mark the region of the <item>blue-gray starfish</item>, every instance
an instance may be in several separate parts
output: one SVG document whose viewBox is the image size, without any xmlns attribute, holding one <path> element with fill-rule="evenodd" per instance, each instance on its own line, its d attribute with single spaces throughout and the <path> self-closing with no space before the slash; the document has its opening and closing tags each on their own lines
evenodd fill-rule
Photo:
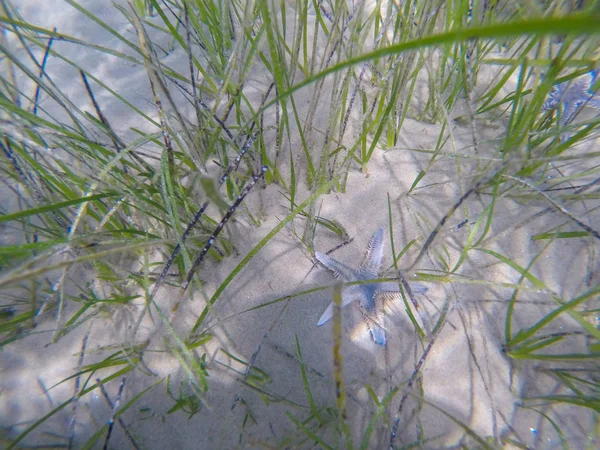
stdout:
<svg viewBox="0 0 600 450">
<path fill-rule="evenodd" d="M 553 86 L 542 107 L 542 111 L 547 111 L 559 108 L 561 114 L 559 122 L 560 126 L 565 126 L 572 121 L 580 109 L 584 107 L 591 107 L 596 109 L 600 109 L 600 91 L 595 93 L 592 89 L 600 74 L 600 69 L 595 69 L 575 79 L 558 84 Z"/>
<path fill-rule="evenodd" d="M 342 308 L 356 301 L 362 309 L 364 319 L 375 343 L 384 347 L 386 343 L 383 308 L 384 302 L 402 299 L 397 283 L 391 282 L 375 282 L 371 283 L 344 286 L 342 293 Z M 352 268 L 324 254 L 317 251 L 315 255 L 318 261 L 334 273 L 336 277 L 348 282 L 371 280 L 379 278 L 383 256 L 383 229 L 379 228 L 370 240 L 368 246 L 364 262 L 359 268 Z M 325 324 L 333 315 L 333 301 L 322 315 L 318 322 L 318 326 Z M 414 284 L 412 288 L 414 293 L 422 293 L 428 291 L 425 286 Z"/>
</svg>

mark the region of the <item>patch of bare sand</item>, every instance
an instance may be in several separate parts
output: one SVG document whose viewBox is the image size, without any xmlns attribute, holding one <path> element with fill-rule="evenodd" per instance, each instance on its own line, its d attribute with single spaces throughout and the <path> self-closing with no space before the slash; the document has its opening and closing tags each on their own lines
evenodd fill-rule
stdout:
<svg viewBox="0 0 600 450">
<path fill-rule="evenodd" d="M 311 447 L 311 441 L 302 441 L 291 418 L 306 419 L 310 411 L 297 354 L 297 341 L 301 349 L 313 398 L 318 408 L 335 405 L 335 389 L 333 380 L 331 323 L 317 328 L 318 318 L 331 300 L 331 291 L 323 290 L 248 311 L 289 294 L 333 281 L 329 272 L 318 265 L 294 234 L 303 232 L 303 221 L 299 217 L 270 241 L 227 287 L 213 307 L 202 330 L 215 336 L 206 346 L 209 389 L 202 410 L 190 418 L 183 412 L 168 413 L 176 402 L 165 393 L 164 383 L 150 391 L 122 416 L 140 443 L 149 448 L 242 448 L 286 443 L 286 435 L 299 447 Z M 371 441 L 372 448 L 384 448 L 389 444 L 392 422 L 399 415 L 397 445 L 407 445 L 423 438 L 427 449 L 456 446 L 466 432 L 456 421 L 460 421 L 481 436 L 501 436 L 512 432 L 531 446 L 552 447 L 556 437 L 537 413 L 515 407 L 521 399 L 552 391 L 553 380 L 531 366 L 510 362 L 501 350 L 507 301 L 513 292 L 498 283 L 518 282 L 518 274 L 472 251 L 459 272 L 472 279 L 487 280 L 487 284 L 455 283 L 428 283 L 429 293 L 416 296 L 422 312 L 413 311 L 430 331 L 447 306 L 447 321 L 430 350 L 412 392 L 399 412 L 400 398 L 428 344 L 417 337 L 402 304 L 390 305 L 385 319 L 389 344 L 384 348 L 375 345 L 350 307 L 343 312 L 346 328 L 343 352 L 350 422 L 353 436 L 358 443 L 377 410 L 365 387 L 368 383 L 380 400 L 396 388 L 400 390 L 384 410 L 389 421 L 380 421 Z M 345 192 L 322 196 L 321 216 L 340 222 L 354 241 L 334 252 L 335 257 L 347 262 L 360 261 L 370 235 L 382 225 L 389 245 L 388 194 L 391 204 L 396 252 L 413 239 L 415 243 L 400 262 L 401 269 L 409 266 L 437 222 L 469 186 L 476 171 L 471 166 L 459 177 L 454 158 L 440 158 L 412 193 L 407 193 L 419 170 L 426 169 L 429 156 L 414 150 L 433 150 L 440 131 L 438 126 L 406 120 L 397 149 L 375 152 L 366 174 L 351 169 Z M 72 394 L 72 380 L 42 392 L 75 373 L 86 324 L 55 345 L 45 346 L 54 324 L 49 320 L 34 335 L 4 348 L 2 367 L 2 426 L 21 430 Z M 166 350 L 163 337 L 168 328 L 155 317 L 145 316 L 135 337 L 132 332 L 143 302 L 134 307 L 96 318 L 91 329 L 85 365 L 125 346 L 149 342 L 142 356 L 146 366 L 155 376 L 144 373 L 144 366 L 128 375 L 123 400 L 128 401 L 152 383 L 170 375 L 172 395 L 181 399 L 191 393 L 180 385 L 187 378 L 179 360 Z M 189 297 L 176 288 L 162 287 L 156 301 L 168 314 L 178 304 L 171 326 L 181 333 L 191 328 L 203 310 L 208 299 L 248 252 L 288 213 L 277 185 L 252 193 L 248 200 L 263 210 L 262 226 L 256 229 L 241 217 L 229 226 L 235 240 L 237 254 L 217 264 L 207 260 L 199 276 L 204 279 L 204 293 L 193 291 Z M 526 221 L 540 211 L 511 200 L 501 199 L 489 240 L 496 250 L 526 264 L 541 247 L 530 239 L 536 223 Z M 458 260 L 471 227 L 455 228 L 464 219 L 475 220 L 487 205 L 485 197 L 472 196 L 450 219 L 415 271 L 436 270 L 444 259 L 450 266 Z M 572 259 L 563 268 L 564 254 L 557 245 L 536 275 L 566 299 L 586 283 L 588 252 L 568 249 Z M 77 443 L 83 443 L 110 415 L 110 409 L 96 391 L 81 399 L 76 424 Z M 581 429 L 593 420 L 579 409 L 553 408 L 554 417 L 572 442 L 581 442 Z M 553 306 L 543 293 L 533 293 L 514 319 L 518 326 L 530 325 Z M 135 90 L 144 104 L 151 95 L 137 91 L 143 71 L 132 77 L 127 66 L 116 72 L 107 60 L 100 65 L 104 77 L 115 76 L 120 91 Z M 68 431 L 72 411 L 68 406 L 42 428 L 64 436 Z M 470 128 L 457 127 L 446 151 L 466 153 L 470 143 Z M 326 251 L 342 243 L 337 236 L 318 227 L 315 248 Z M 254 381 L 244 378 L 245 365 L 230 358 L 223 350 L 245 362 L 252 360 Z M 124 118 L 116 126 L 129 131 L 131 114 L 118 110 L 109 116 Z M 126 436 L 118 429 L 110 442 L 117 448 L 127 448 Z M 28 444 L 49 444 L 51 440 L 47 434 L 36 434 Z M 114 400 L 118 382 L 106 386 Z M 391 250 L 387 246 L 385 262 L 391 266 Z M 567 319 L 555 325 L 557 329 L 570 326 Z M 333 445 L 332 435 L 322 437 Z M 419 395 L 429 402 L 421 405 Z M 122 23 L 124 33 L 132 31 Z"/>
</svg>

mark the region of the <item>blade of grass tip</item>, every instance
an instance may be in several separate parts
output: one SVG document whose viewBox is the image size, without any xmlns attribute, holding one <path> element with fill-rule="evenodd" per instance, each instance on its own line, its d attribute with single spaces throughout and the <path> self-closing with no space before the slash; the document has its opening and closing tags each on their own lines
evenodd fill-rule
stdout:
<svg viewBox="0 0 600 450">
<path fill-rule="evenodd" d="M 171 164 L 169 156 L 170 152 L 172 157 L 172 152 L 168 151 L 161 156 L 161 192 L 163 200 L 167 210 L 170 221 L 170 226 L 175 230 L 181 230 L 181 223 L 178 211 L 179 209 L 177 203 L 178 196 L 176 195 L 175 190 L 173 175 L 174 166 Z"/>
<path fill-rule="evenodd" d="M 64 303 L 64 282 L 67 276 L 67 274 L 69 267 L 62 268 L 61 274 L 57 281 L 54 285 L 52 289 L 52 296 L 56 294 L 57 300 L 57 304 L 55 317 L 56 327 L 51 339 L 52 344 L 58 342 L 58 335 L 62 332 L 60 324 L 62 320 L 62 314 Z M 67 255 L 65 252 L 64 258 L 67 259 Z"/>
<path fill-rule="evenodd" d="M 557 370 L 550 370 L 550 373 L 555 376 L 569 389 L 579 396 L 584 395 L 584 392 L 576 385 L 584 385 L 581 387 L 587 387 L 596 391 L 600 392 L 600 380 L 593 382 L 577 376 L 569 372 L 569 369 L 565 369 L 563 370 L 559 369 Z M 594 369 L 587 371 L 590 375 Z M 573 369 L 576 371 L 578 369 Z"/>
<path fill-rule="evenodd" d="M 480 114 L 487 111 L 486 107 L 493 101 L 501 90 L 512 77 L 515 72 L 519 66 L 515 60 L 510 66 L 508 70 L 505 70 L 503 75 L 500 80 L 498 80 L 497 84 L 492 86 L 483 96 L 483 98 L 488 97 L 485 101 L 483 101 L 476 113 Z M 495 109 L 496 105 L 492 108 Z M 524 54 L 528 54 L 527 52 Z"/>
<path fill-rule="evenodd" d="M 544 240 L 549 239 L 553 240 L 560 239 L 581 238 L 591 236 L 588 232 L 583 231 L 571 232 L 564 232 L 554 231 L 552 232 L 548 232 L 539 234 L 532 236 L 532 240 Z"/>
<path fill-rule="evenodd" d="M 591 409 L 597 413 L 600 413 L 600 401 L 597 397 L 591 396 L 586 396 L 578 397 L 566 395 L 549 395 L 551 396 L 537 397 L 533 397 L 525 399 L 527 400 L 542 400 L 547 402 L 558 403 L 563 403 L 571 405 L 579 406 Z"/>
<path fill-rule="evenodd" d="M 478 170 L 480 161 L 478 157 L 479 153 L 478 148 L 478 138 L 477 123 L 475 119 L 475 104 L 473 91 L 476 83 L 473 66 L 472 55 L 474 48 L 473 41 L 468 41 L 464 45 L 467 50 L 463 52 L 465 60 L 462 68 L 465 74 L 465 81 L 464 86 L 465 90 L 467 111 L 470 119 L 471 137 L 474 155 L 476 156 Z"/>
<path fill-rule="evenodd" d="M 84 83 L 85 88 L 92 103 L 98 117 L 105 128 L 105 132 L 109 135 L 117 152 L 121 152 L 120 151 L 127 146 L 123 142 L 114 131 L 111 126 L 106 117 L 103 113 L 97 101 L 89 83 L 86 76 L 84 71 L 80 69 L 79 73 Z M 127 175 L 127 167 L 125 164 L 123 167 L 123 172 Z M 135 155 L 133 152 L 131 156 Z"/>
<path fill-rule="evenodd" d="M 408 317 L 420 338 L 423 339 L 427 336 L 421 327 L 417 321 L 417 319 L 413 313 L 408 303 L 407 295 L 404 295 L 404 290 L 401 288 L 400 293 L 402 296 L 402 301 L 404 304 L 404 309 Z M 420 308 L 416 310 L 420 315 L 421 311 Z M 425 322 L 423 322 L 423 317 L 421 317 L 421 321 L 425 326 Z M 402 284 L 401 282 L 402 286 L 405 286 Z"/>
<path fill-rule="evenodd" d="M 302 378 L 304 387 L 312 414 L 313 414 L 321 426 L 325 423 L 318 410 L 314 401 L 308 380 L 308 378 L 300 347 L 298 336 L 295 335 L 297 352 L 299 360 Z"/>
<path fill-rule="evenodd" d="M 192 92 L 192 98 L 194 102 L 194 107 L 196 115 L 197 124 L 200 125 L 202 122 L 202 117 L 200 107 L 200 103 L 196 83 L 196 77 L 194 67 L 194 59 L 192 54 L 190 26 L 189 19 L 189 6 L 187 2 L 183 2 L 184 10 L 184 24 L 187 48 L 186 49 L 188 57 L 188 65 L 191 84 Z"/>
<path fill-rule="evenodd" d="M 232 271 L 216 290 L 191 330 L 191 334 L 194 334 L 200 326 L 212 306 L 217 300 L 226 288 L 237 275 L 274 236 L 282 229 L 297 215 L 305 210 L 307 206 L 316 200 L 320 196 L 329 191 L 333 185 L 338 181 L 336 179 L 323 185 L 300 205 L 294 209 L 276 226 L 268 233 L 266 237 L 255 246 Z"/>
<path fill-rule="evenodd" d="M 412 246 L 416 244 L 416 239 L 412 239 L 414 240 L 409 241 L 398 254 L 398 255 L 395 256 L 396 261 L 399 261 L 404 255 Z"/>
<path fill-rule="evenodd" d="M 526 359 L 536 351 L 554 344 L 563 340 L 565 336 L 552 336 L 550 337 L 545 337 L 534 339 L 525 343 L 517 348 L 509 352 L 509 355 L 515 359 Z"/>
<path fill-rule="evenodd" d="M 324 285 L 302 291 L 296 292 L 293 294 L 289 294 L 267 302 L 257 305 L 242 311 L 233 315 L 232 317 L 238 316 L 259 309 L 273 305 L 281 302 L 290 300 L 296 298 L 327 290 L 330 288 L 330 285 Z"/>
<path fill-rule="evenodd" d="M 421 180 L 426 174 L 426 171 L 424 170 L 420 170 L 417 176 L 411 185 L 411 186 L 409 189 L 408 193 L 411 193 Z"/>
<path fill-rule="evenodd" d="M 289 302 L 287 302 L 281 309 L 277 317 L 272 321 L 271 325 L 267 331 L 263 336 L 259 344 L 256 349 L 253 353 L 247 364 L 247 367 L 244 373 L 244 381 L 247 381 L 253 371 L 258 372 L 264 373 L 266 382 L 270 382 L 270 376 L 254 366 L 257 358 L 264 344 L 268 337 L 275 327 L 276 325 L 280 323 L 283 316 L 287 309 Z M 309 399 L 313 399 L 309 390 Z"/>
<path fill-rule="evenodd" d="M 315 167 L 315 163 L 311 154 L 308 140 L 306 134 L 305 127 L 302 126 L 303 123 L 299 115 L 294 97 L 290 97 L 293 116 L 297 126 L 297 130 L 303 152 L 307 165 L 306 167 L 307 171 L 307 183 L 311 186 L 317 177 L 317 170 Z M 283 110 L 282 119 L 284 121 L 288 136 L 290 135 L 290 126 L 288 118 L 288 107 L 286 102 L 280 102 L 281 106 Z"/>
<path fill-rule="evenodd" d="M 501 184 L 496 184 L 493 189 L 492 194 L 492 200 L 490 204 L 486 209 L 488 211 L 484 228 L 482 234 L 478 240 L 472 246 L 476 247 L 480 246 L 489 232 L 491 228 L 492 222 L 494 215 L 496 205 L 496 201 L 498 197 L 498 190 Z"/>
<path fill-rule="evenodd" d="M 421 339 L 425 338 L 427 334 L 421 327 L 418 323 L 407 301 L 406 296 L 408 296 L 415 309 L 419 315 L 422 323 L 428 333 L 429 333 L 429 328 L 420 308 L 415 298 L 411 288 L 402 271 L 398 271 L 398 276 L 399 274 L 401 288 L 400 290 L 404 305 L 408 316 L 418 334 Z"/>
</svg>

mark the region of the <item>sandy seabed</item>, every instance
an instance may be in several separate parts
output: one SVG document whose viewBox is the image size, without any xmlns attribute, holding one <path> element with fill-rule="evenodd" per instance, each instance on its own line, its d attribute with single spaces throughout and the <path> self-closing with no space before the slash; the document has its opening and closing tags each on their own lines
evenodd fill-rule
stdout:
<svg viewBox="0 0 600 450">
<path fill-rule="evenodd" d="M 396 446 L 406 446 L 424 438 L 424 448 L 446 448 L 456 446 L 466 434 L 459 421 L 481 436 L 518 436 L 520 441 L 537 448 L 556 448 L 559 440 L 537 412 L 517 407 L 522 398 L 550 393 L 557 383 L 531 366 L 512 361 L 502 352 L 506 306 L 513 291 L 500 283 L 519 283 L 519 274 L 479 253 L 471 251 L 459 273 L 488 283 L 427 283 L 428 293 L 414 295 L 421 308 L 412 311 L 425 329 L 431 331 L 443 310 L 448 310 L 447 320 L 429 352 L 419 377 L 400 411 L 401 390 L 381 412 L 369 396 L 367 384 L 380 400 L 397 388 L 404 389 L 428 344 L 419 340 L 402 304 L 387 304 L 385 325 L 389 343 L 384 348 L 373 343 L 354 307 L 345 308 L 343 357 L 350 429 L 359 443 L 372 417 L 383 412 L 389 419 L 379 421 L 368 448 L 388 448 L 394 418 L 399 418 Z M 335 405 L 332 325 L 315 326 L 333 296 L 328 289 L 295 297 L 247 312 L 252 308 L 313 287 L 330 284 L 334 278 L 305 249 L 297 236 L 305 229 L 303 219 L 298 217 L 269 242 L 227 287 L 209 315 L 206 331 L 215 336 L 205 347 L 209 387 L 202 410 L 191 417 L 181 411 L 168 414 L 174 403 L 165 391 L 165 382 L 152 389 L 122 416 L 124 421 L 144 448 L 246 448 L 285 445 L 284 436 L 299 436 L 291 417 L 302 420 L 310 414 L 298 353 L 298 342 L 313 398 L 318 407 Z M 433 228 L 467 188 L 477 168 L 464 166 L 463 178 L 457 178 L 455 158 L 444 157 L 429 169 L 419 188 L 407 194 L 419 171 L 427 167 L 430 155 L 416 151 L 434 148 L 442 127 L 406 119 L 396 149 L 376 151 L 365 174 L 356 167 L 351 168 L 344 193 L 332 192 L 319 198 L 320 216 L 338 222 L 352 240 L 333 252 L 332 256 L 351 265 L 360 265 L 370 236 L 381 226 L 385 231 L 384 267 L 391 269 L 389 213 L 391 209 L 396 252 L 413 239 L 415 243 L 399 263 L 407 268 Z M 148 341 L 143 362 L 156 376 L 137 371 L 128 374 L 122 401 L 126 402 L 162 377 L 170 376 L 172 392 L 177 393 L 185 375 L 178 360 L 163 345 L 164 328 L 145 316 L 134 337 L 131 330 L 144 305 L 138 304 L 79 327 L 57 343 L 48 345 L 54 320 L 38 324 L 38 333 L 7 346 L 2 352 L 0 386 L 0 424 L 11 438 L 72 395 L 74 380 L 57 384 L 75 373 L 83 338 L 89 331 L 85 365 L 104 359 L 108 347 L 123 342 L 137 344 Z M 182 298 L 180 289 L 162 286 L 155 300 L 166 312 L 180 304 L 171 326 L 183 332 L 194 324 L 210 296 L 240 262 L 288 213 L 279 185 L 272 184 L 253 191 L 247 200 L 251 211 L 260 210 L 261 227 L 254 227 L 241 213 L 227 229 L 236 245 L 235 254 L 221 262 L 207 261 L 202 272 L 203 290 Z M 487 245 L 525 265 L 542 247 L 530 239 L 533 231 L 558 219 L 546 216 L 527 222 L 546 206 L 533 206 L 498 198 L 497 214 Z M 155 118 L 156 114 L 144 70 L 113 57 L 56 41 L 54 49 L 68 55 Z M 124 45 L 65 3 L 22 0 L 20 11 L 29 22 L 121 50 Z M 563 253 L 557 244 L 534 274 L 566 299 L 586 282 L 588 254 L 584 244 Z M 474 221 L 487 206 L 486 198 L 474 195 L 446 222 L 433 249 L 447 252 L 447 259 L 456 263 L 468 238 L 469 226 L 457 227 L 465 219 Z M 110 417 L 110 409 L 96 390 L 80 399 L 76 423 L 76 443 L 82 444 Z M 595 425 L 593 415 L 581 409 L 563 406 L 551 408 L 554 417 L 575 449 L 586 443 L 586 430 Z M 67 434 L 73 410 L 67 406 L 24 441 L 28 445 L 49 445 Z M 93 111 L 74 70 L 51 60 L 47 66 L 55 81 L 82 109 Z M 103 90 L 97 97 L 118 133 L 127 135 L 140 119 Z M 530 293 L 531 304 L 520 305 L 516 326 L 531 325 L 554 306 L 540 293 Z M 132 29 L 120 15 L 110 12 L 110 2 L 89 1 L 80 3 L 133 40 Z M 319 227 L 314 246 L 323 253 L 343 243 L 337 235 Z M 470 146 L 470 129 L 456 125 L 450 151 L 460 151 Z M 250 386 L 243 384 L 245 366 L 231 358 L 226 352 L 244 361 L 254 360 L 254 374 L 264 374 L 263 381 Z M 503 125 L 481 125 L 482 146 L 502 134 Z M 437 253 L 431 250 L 414 270 L 424 272 L 438 268 Z M 186 68 L 187 56 L 178 49 L 164 59 L 165 65 Z M 112 448 L 129 448 L 125 433 L 117 426 L 111 441 Z M 552 323 L 550 329 L 569 330 L 569 318 Z M 250 84 L 260 91 L 269 82 L 257 77 Z M 119 385 L 115 380 L 107 388 L 114 399 Z M 84 280 L 91 275 L 80 268 L 75 275 Z M 354 116 L 348 135 L 359 121 Z M 306 440 L 302 447 L 319 448 Z M 298 193 L 302 201 L 309 193 Z"/>
</svg>

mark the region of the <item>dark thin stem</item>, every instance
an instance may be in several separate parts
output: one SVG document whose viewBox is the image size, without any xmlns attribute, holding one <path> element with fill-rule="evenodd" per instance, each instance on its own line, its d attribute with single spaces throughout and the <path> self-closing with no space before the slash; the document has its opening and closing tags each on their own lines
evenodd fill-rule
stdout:
<svg viewBox="0 0 600 450">
<path fill-rule="evenodd" d="M 190 97 L 194 98 L 194 102 L 197 101 L 200 106 L 215 120 L 231 140 L 234 141 L 234 137 L 223 121 L 215 114 L 213 113 L 211 108 L 207 105 L 199 98 L 195 98 L 193 93 L 189 91 L 186 87 L 177 80 L 173 78 L 168 78 L 170 82 L 177 86 L 178 88 Z"/>
<path fill-rule="evenodd" d="M 45 67 L 47 62 L 51 46 L 54 40 L 54 36 L 51 36 L 45 49 L 44 56 L 42 61 L 40 73 L 39 78 L 42 79 L 45 71 Z M 37 83 L 34 97 L 34 101 L 33 114 L 37 115 L 38 104 L 39 100 L 40 88 L 40 84 Z M 55 26 L 53 29 L 53 33 L 56 33 L 57 29 Z"/>
<path fill-rule="evenodd" d="M 267 170 L 267 166 L 263 166 L 259 172 L 253 175 L 253 179 L 243 190 L 229 209 L 212 234 L 188 273 L 182 287 L 185 291 L 192 279 L 196 270 L 222 230 L 231 217 L 258 180 L 262 178 Z"/>
<path fill-rule="evenodd" d="M 96 100 L 90 85 L 84 72 L 80 70 L 80 75 L 84 83 L 87 92 L 91 100 L 98 117 L 102 123 L 106 128 L 108 133 L 110 136 L 117 151 L 120 152 L 125 146 L 125 145 L 116 134 L 112 129 L 108 121 L 102 112 L 99 105 Z"/>
<path fill-rule="evenodd" d="M 180 240 L 173 251 L 159 276 L 155 285 L 151 293 L 152 298 L 155 295 L 162 282 L 166 276 L 174 260 L 180 252 L 183 244 L 204 213 L 210 202 L 206 201 L 196 213 L 184 232 Z M 236 157 L 233 163 L 230 163 L 224 174 L 219 181 L 219 188 L 225 182 L 230 173 L 238 168 L 243 156 L 249 149 L 252 146 L 258 135 L 259 131 L 255 131 L 254 135 L 250 136 L 238 155 Z"/>
<path fill-rule="evenodd" d="M 97 115 L 100 120 L 104 126 L 108 135 L 109 135 L 117 152 L 120 153 L 122 149 L 126 147 L 122 140 L 116 134 L 105 116 L 102 112 L 99 105 L 96 100 L 90 85 L 84 72 L 80 70 L 80 75 L 84 83 L 85 88 L 91 100 Z M 124 165 L 123 168 L 124 173 L 127 174 L 128 173 L 127 166 Z"/>
<path fill-rule="evenodd" d="M 323 2 L 319 2 L 319 8 L 324 16 L 331 22 L 333 22 L 333 19 L 329 13 L 325 8 L 322 3 Z"/>
<path fill-rule="evenodd" d="M 492 179 L 504 169 L 508 161 L 506 161 L 495 171 L 489 177 L 484 177 L 478 181 L 459 198 L 458 200 L 442 218 L 438 224 L 430 234 L 427 239 L 418 255 L 406 272 L 410 272 L 415 267 L 425 254 L 447 221 L 452 215 L 462 204 L 466 199 L 479 190 L 480 187 Z"/>
<path fill-rule="evenodd" d="M 111 409 L 115 411 L 118 405 L 113 403 L 105 387 L 100 379 L 96 379 L 97 383 L 106 402 Z M 133 436 L 125 424 L 122 418 L 120 417 L 116 420 L 118 420 L 119 424 L 125 433 L 129 440 L 132 447 L 136 450 L 140 448 Z M 121 392 L 125 379 L 123 378 L 120 388 Z M 114 412 L 111 418 L 114 419 Z"/>
<path fill-rule="evenodd" d="M 296 363 L 301 364 L 297 356 L 289 352 L 274 342 L 268 342 L 268 345 L 276 351 L 284 356 L 289 359 L 296 362 Z M 324 375 L 306 363 L 304 363 L 306 369 L 313 374 L 321 378 L 326 379 L 325 375 Z"/>
<path fill-rule="evenodd" d="M 242 84 L 241 84 L 233 95 L 229 94 L 227 95 L 230 95 L 230 99 L 225 112 L 223 115 L 222 120 L 223 122 L 227 121 L 228 118 L 235 105 L 235 98 L 239 96 L 239 95 L 243 90 L 244 85 Z"/>
<path fill-rule="evenodd" d="M 277 317 L 272 323 L 270 327 L 263 336 L 257 348 L 250 358 L 247 365 L 246 369 L 244 373 L 244 380 L 247 380 L 251 370 L 261 349 L 267 338 L 274 328 L 281 320 L 290 302 L 287 302 L 280 311 Z"/>
<path fill-rule="evenodd" d="M 527 181 L 519 178 L 507 175 L 503 176 L 525 185 L 534 190 L 539 194 L 543 196 L 556 210 L 564 215 L 574 222 L 580 227 L 597 239 L 600 239 L 600 234 L 595 230 L 584 223 L 578 219 L 561 205 L 550 197 L 544 192 L 533 185 Z"/>
<path fill-rule="evenodd" d="M 350 114 L 354 104 L 356 96 L 361 84 L 368 66 L 369 65 L 365 64 L 362 69 L 351 96 L 350 102 L 346 111 L 343 121 L 342 126 L 339 137 L 339 140 L 342 141 L 346 129 Z"/>
<path fill-rule="evenodd" d="M 127 379 L 123 378 L 120 384 L 116 400 L 112 408 L 112 413 L 108 423 L 108 429 L 106 437 L 103 448 L 104 450 L 108 450 L 108 443 L 114 427 L 114 418 L 118 409 L 120 402 L 124 386 L 126 380 Z M 97 382 L 100 384 L 101 380 L 97 378 Z"/>
<path fill-rule="evenodd" d="M 409 283 L 404 275 L 400 270 L 398 273 L 400 280 L 401 283 L 408 296 L 416 310 L 420 314 L 421 314 L 421 310 L 418 303 L 415 298 Z"/>
<path fill-rule="evenodd" d="M 342 27 L 340 34 L 341 37 L 336 41 L 325 63 L 324 67 L 328 67 L 338 47 L 342 42 L 344 38 L 345 31 L 347 30 L 349 25 L 353 18 L 361 2 L 357 2 Z M 330 20 L 332 19 L 328 16 L 325 16 Z"/>
<path fill-rule="evenodd" d="M 412 386 L 419 375 L 421 369 L 424 364 L 429 353 L 433 345 L 434 345 L 436 336 L 435 335 L 429 343 L 420 359 L 417 364 L 409 380 L 406 388 L 401 399 L 397 414 L 395 418 L 390 437 L 390 444 L 389 448 L 393 450 L 397 433 L 400 420 L 400 415 L 402 411 L 403 406 L 408 396 L 408 391 Z"/>
<path fill-rule="evenodd" d="M 24 172 L 21 168 L 12 149 L 9 139 L 5 136 L 3 140 L 5 142 L 0 141 L 0 147 L 8 160 L 11 162 L 14 169 L 18 177 L 25 186 L 28 186 L 28 181 L 27 177 Z M 41 197 L 41 192 L 38 196 Z M 38 200 L 42 200 L 39 197 Z"/>
</svg>

